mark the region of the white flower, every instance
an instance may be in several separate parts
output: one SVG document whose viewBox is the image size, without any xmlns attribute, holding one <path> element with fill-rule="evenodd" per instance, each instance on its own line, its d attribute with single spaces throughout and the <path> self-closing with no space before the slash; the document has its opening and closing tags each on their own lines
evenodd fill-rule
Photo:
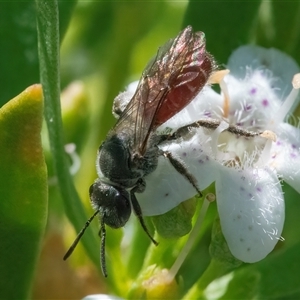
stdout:
<svg viewBox="0 0 300 300">
<path fill-rule="evenodd" d="M 92 294 L 94 295 L 89 295 L 84 297 L 82 300 L 122 300 L 124 299 L 116 296 L 114 296 L 103 294 Z"/>
<path fill-rule="evenodd" d="M 173 130 L 198 120 L 217 120 L 219 124 L 218 128 L 213 130 L 202 127 L 191 130 L 189 137 L 160 145 L 161 149 L 169 151 L 184 162 L 188 170 L 196 177 L 199 186 L 202 191 L 215 181 L 217 205 L 223 233 L 233 255 L 244 262 L 255 262 L 264 258 L 274 247 L 281 236 L 284 220 L 284 199 L 280 182 L 281 178 L 300 193 L 300 129 L 283 122 L 295 106 L 298 91 L 294 88 L 288 97 L 293 75 L 299 71 L 295 62 L 283 53 L 273 49 L 269 50 L 252 46 L 245 46 L 238 49 L 230 58 L 228 66 L 231 72 L 220 81 L 222 93 L 216 93 L 210 86 L 206 86 L 188 106 L 160 127 L 159 132 L 169 128 Z M 140 194 L 136 194 L 144 215 L 148 216 L 162 214 L 195 195 L 195 189 L 171 165 L 166 158 L 160 157 L 157 169 L 146 177 L 146 191 Z M 135 89 L 132 85 L 127 92 L 119 97 L 129 100 Z M 242 134 L 238 135 L 227 130 L 230 126 L 239 126 Z M 253 137 L 245 136 L 250 131 L 263 134 Z M 294 80 L 295 86 L 297 79 L 299 89 L 299 78 Z"/>
</svg>

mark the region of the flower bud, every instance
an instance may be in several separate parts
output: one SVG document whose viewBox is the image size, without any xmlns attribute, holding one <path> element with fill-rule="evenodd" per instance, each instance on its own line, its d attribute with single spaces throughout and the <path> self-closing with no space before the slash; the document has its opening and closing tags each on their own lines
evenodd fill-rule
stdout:
<svg viewBox="0 0 300 300">
<path fill-rule="evenodd" d="M 168 269 L 159 269 L 156 265 L 152 265 L 147 268 L 141 275 L 138 280 L 134 284 L 129 296 L 129 299 L 179 299 L 179 287 L 175 279 L 170 277 Z"/>
</svg>

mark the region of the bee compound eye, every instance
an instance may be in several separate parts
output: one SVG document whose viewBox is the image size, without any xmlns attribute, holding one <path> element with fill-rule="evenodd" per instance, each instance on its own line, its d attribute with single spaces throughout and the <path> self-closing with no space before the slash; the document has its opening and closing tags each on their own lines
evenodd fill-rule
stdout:
<svg viewBox="0 0 300 300">
<path fill-rule="evenodd" d="M 124 226 L 128 220 L 130 216 L 131 212 L 131 207 L 128 193 L 125 189 L 101 182 L 102 181 L 98 180 L 90 187 L 90 197 L 92 205 L 95 209 L 100 211 L 100 216 L 103 220 L 105 224 L 113 228 L 119 228 Z"/>
</svg>

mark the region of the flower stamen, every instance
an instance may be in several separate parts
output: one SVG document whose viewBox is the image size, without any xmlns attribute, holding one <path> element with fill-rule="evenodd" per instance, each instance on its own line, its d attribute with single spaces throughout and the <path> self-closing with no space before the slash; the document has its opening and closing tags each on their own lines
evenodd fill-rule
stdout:
<svg viewBox="0 0 300 300">
<path fill-rule="evenodd" d="M 255 164 L 256 167 L 261 167 L 267 164 L 268 160 L 269 160 L 272 146 L 272 139 L 268 139 L 265 144 L 263 149 L 260 154 L 259 159 Z"/>
<path fill-rule="evenodd" d="M 226 118 L 228 118 L 229 115 L 230 99 L 228 90 L 227 85 L 223 79 L 222 79 L 219 84 L 220 87 L 224 97 L 223 113 L 223 117 Z"/>
<path fill-rule="evenodd" d="M 272 141 L 275 142 L 277 138 L 276 134 L 274 132 L 269 130 L 267 130 L 263 131 L 260 135 L 262 137 Z"/>
<path fill-rule="evenodd" d="M 300 87 L 300 73 L 299 73 L 295 75 L 294 76 L 292 82 L 293 88 L 282 105 L 278 110 L 274 117 L 270 122 L 270 126 L 274 126 L 274 125 L 284 121 L 284 120 L 286 116 L 290 111 L 294 104 L 298 96 Z"/>
<path fill-rule="evenodd" d="M 295 74 L 293 78 L 292 83 L 294 89 L 300 89 L 300 73 L 296 73 L 298 74 Z"/>
<path fill-rule="evenodd" d="M 211 193 L 208 193 L 205 197 L 199 215 L 195 224 L 192 230 L 191 231 L 187 241 L 173 265 L 170 269 L 169 274 L 168 272 L 169 277 L 169 281 L 172 281 L 178 272 L 183 263 L 191 249 L 200 231 L 202 225 L 210 203 L 214 201 L 215 201 L 215 195 Z"/>
<path fill-rule="evenodd" d="M 231 71 L 227 69 L 225 70 L 218 71 L 214 73 L 213 73 L 209 79 L 209 83 L 213 84 L 214 83 L 218 83 L 223 94 L 224 98 L 223 112 L 223 116 L 224 118 L 228 118 L 229 114 L 230 100 L 228 89 L 226 84 L 224 80 L 224 77 Z"/>
<path fill-rule="evenodd" d="M 224 70 L 220 70 L 215 72 L 209 77 L 208 82 L 210 84 L 220 84 L 220 83 L 227 74 L 229 74 L 230 70 L 226 69 Z"/>
<path fill-rule="evenodd" d="M 229 124 L 227 122 L 223 121 L 221 121 L 217 128 L 214 131 L 211 136 L 211 143 L 214 157 L 217 157 L 218 153 L 218 149 L 219 137 L 221 133 L 225 130 L 229 128 Z"/>
</svg>

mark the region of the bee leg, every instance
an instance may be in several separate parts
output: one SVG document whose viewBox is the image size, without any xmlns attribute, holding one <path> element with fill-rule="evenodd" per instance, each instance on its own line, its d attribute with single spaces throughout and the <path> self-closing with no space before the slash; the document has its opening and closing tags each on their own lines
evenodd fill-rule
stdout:
<svg viewBox="0 0 300 300">
<path fill-rule="evenodd" d="M 138 202 L 135 195 L 136 192 L 140 193 L 144 191 L 145 189 L 145 181 L 142 179 L 140 179 L 137 184 L 130 192 L 130 197 L 133 210 L 139 221 L 142 227 L 153 243 L 154 243 L 157 247 L 158 243 L 151 235 L 145 223 L 142 215 L 142 211 Z"/>
<path fill-rule="evenodd" d="M 202 197 L 202 194 L 200 190 L 197 185 L 197 181 L 195 177 L 191 174 L 185 166 L 183 162 L 177 158 L 174 157 L 171 152 L 167 151 L 163 151 L 162 155 L 166 157 L 170 162 L 175 169 L 184 177 L 191 183 L 196 190 L 200 197 Z"/>
<path fill-rule="evenodd" d="M 200 127 L 208 129 L 215 130 L 221 124 L 220 120 L 214 119 L 201 119 L 192 123 L 179 128 L 173 133 L 169 135 L 162 135 L 161 137 L 161 141 L 171 140 L 175 140 L 179 138 L 184 137 L 189 134 L 192 128 L 198 128 Z M 251 137 L 253 137 L 258 136 L 262 134 L 262 131 L 257 131 L 257 132 L 244 129 L 236 125 L 229 125 L 227 129 L 225 130 L 227 131 L 238 136 Z"/>
</svg>

